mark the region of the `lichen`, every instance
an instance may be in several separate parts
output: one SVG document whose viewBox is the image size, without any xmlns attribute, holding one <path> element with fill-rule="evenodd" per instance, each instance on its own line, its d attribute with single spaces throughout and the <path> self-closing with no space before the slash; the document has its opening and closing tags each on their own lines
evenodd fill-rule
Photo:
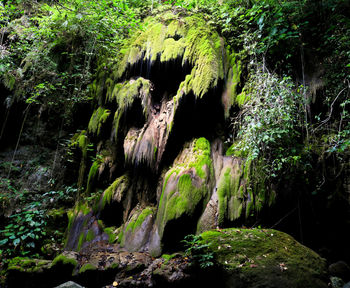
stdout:
<svg viewBox="0 0 350 288">
<path fill-rule="evenodd" d="M 210 187 L 209 181 L 212 176 L 213 172 L 212 164 L 210 156 L 210 143 L 204 138 L 200 138 L 192 142 L 191 146 L 182 154 L 186 154 L 186 159 L 176 165 L 165 174 L 162 192 L 160 199 L 156 222 L 158 226 L 159 234 L 162 237 L 166 223 L 171 220 L 178 218 L 185 214 L 189 216 L 192 216 L 199 203 L 209 196 Z M 195 175 L 191 174 L 194 168 Z M 169 186 L 170 178 L 172 184 Z"/>
</svg>

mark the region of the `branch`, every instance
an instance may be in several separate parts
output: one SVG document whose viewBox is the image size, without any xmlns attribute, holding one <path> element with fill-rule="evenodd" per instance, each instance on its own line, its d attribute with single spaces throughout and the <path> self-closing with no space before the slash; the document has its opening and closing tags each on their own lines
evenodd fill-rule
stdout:
<svg viewBox="0 0 350 288">
<path fill-rule="evenodd" d="M 342 89 L 335 98 L 331 104 L 330 109 L 330 111 L 328 117 L 324 120 L 320 122 L 322 123 L 318 125 L 315 129 L 315 131 L 317 130 L 326 123 L 330 120 L 333 110 L 333 107 L 336 101 L 339 97 L 345 90 L 350 88 L 350 85 L 348 80 L 348 86 Z"/>
</svg>

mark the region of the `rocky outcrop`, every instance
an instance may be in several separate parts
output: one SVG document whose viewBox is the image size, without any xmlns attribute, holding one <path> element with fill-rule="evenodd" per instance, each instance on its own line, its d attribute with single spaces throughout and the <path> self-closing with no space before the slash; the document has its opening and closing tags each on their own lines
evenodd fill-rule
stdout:
<svg viewBox="0 0 350 288">
<path fill-rule="evenodd" d="M 250 163 L 239 157 L 226 156 L 223 142 L 215 130 L 224 124 L 225 114 L 232 101 L 227 99 L 235 93 L 239 80 L 240 65 L 225 47 L 225 42 L 211 26 L 206 23 L 202 16 L 195 14 L 188 14 L 181 10 L 173 9 L 145 19 L 146 30 L 137 32 L 125 43 L 125 47 L 116 63 L 105 65 L 100 70 L 92 87 L 96 108 L 91 117 L 87 130 L 74 136 L 72 146 L 81 151 L 82 157 L 79 176 L 81 186 L 87 167 L 91 166 L 87 179 L 86 189 L 78 199 L 76 206 L 71 212 L 66 248 L 78 251 L 94 242 L 102 240 L 119 243 L 121 248 L 130 251 L 147 251 L 158 257 L 164 251 L 174 251 L 182 248 L 181 240 L 188 234 L 230 225 L 240 219 L 248 218 L 255 210 L 273 202 L 265 194 L 264 189 L 256 189 L 250 185 Z M 93 146 L 96 153 L 94 163 L 89 162 L 87 155 Z"/>
</svg>

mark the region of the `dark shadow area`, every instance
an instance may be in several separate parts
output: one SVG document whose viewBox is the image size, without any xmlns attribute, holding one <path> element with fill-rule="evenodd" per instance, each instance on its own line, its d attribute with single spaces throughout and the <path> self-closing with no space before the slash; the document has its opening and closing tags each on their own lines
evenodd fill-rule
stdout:
<svg viewBox="0 0 350 288">
<path fill-rule="evenodd" d="M 191 65 L 187 62 L 182 65 L 182 58 L 178 58 L 174 60 L 163 62 L 160 61 L 160 55 L 158 55 L 157 60 L 153 62 L 149 60 L 151 59 L 143 60 L 144 57 L 140 58 L 143 59 L 134 64 L 127 67 L 125 75 L 122 78 L 125 80 L 131 79 L 129 78 L 140 76 L 151 81 L 154 85 L 154 89 L 152 92 L 152 105 L 159 104 L 163 98 L 169 99 L 176 95 L 178 89 L 181 82 L 185 80 L 186 75 L 190 74 L 192 69 Z"/>
<path fill-rule="evenodd" d="M 176 251 L 184 251 L 186 248 L 183 243 L 184 237 L 190 234 L 195 234 L 197 227 L 197 223 L 203 211 L 203 199 L 197 206 L 193 214 L 192 215 L 188 215 L 184 213 L 178 218 L 167 222 L 167 223 L 164 229 L 162 242 L 163 244 L 163 253 L 172 253 Z"/>
<path fill-rule="evenodd" d="M 256 226 L 260 225 L 265 228 L 271 228 L 285 232 L 291 235 L 299 242 L 315 251 L 331 263 L 342 260 L 350 263 L 350 249 L 348 244 L 350 241 L 350 236 L 347 232 L 350 228 L 350 206 L 344 196 L 346 193 L 343 186 L 343 182 L 346 177 L 345 172 L 338 175 L 332 175 L 331 171 L 339 172 L 341 168 L 335 164 L 331 158 L 324 165 L 328 172 L 322 172 L 322 167 L 317 167 L 321 164 L 314 163 L 315 170 L 310 174 L 302 175 L 295 174 L 293 179 L 281 181 L 281 183 L 277 189 L 276 205 L 264 208 L 260 213 L 244 223 L 234 223 L 236 224 Z M 325 173 L 327 180 L 321 188 L 317 190 L 316 188 L 323 180 L 322 173 Z"/>
<path fill-rule="evenodd" d="M 0 150 L 9 147 L 15 147 L 19 134 L 22 124 L 24 117 L 25 117 L 24 112 L 27 105 L 24 103 L 12 103 L 12 98 L 15 97 L 9 93 L 11 92 L 2 85 L 0 85 Z"/>
<path fill-rule="evenodd" d="M 221 97 L 223 89 L 223 82 L 219 82 L 218 87 L 209 91 L 201 98 L 196 98 L 194 94 L 184 95 L 179 101 L 179 105 L 175 114 L 172 128 L 163 157 L 163 161 L 162 166 L 165 167 L 171 165 L 173 161 L 182 149 L 184 143 L 198 137 L 204 137 L 210 141 L 220 136 L 223 132 L 225 122 L 223 108 L 221 101 Z"/>
<path fill-rule="evenodd" d="M 103 222 L 106 227 L 113 226 L 118 227 L 123 224 L 123 215 L 124 209 L 123 204 L 122 202 L 112 201 L 110 204 L 106 203 L 105 207 L 98 213 L 97 217 L 98 219 L 103 221 Z"/>
</svg>

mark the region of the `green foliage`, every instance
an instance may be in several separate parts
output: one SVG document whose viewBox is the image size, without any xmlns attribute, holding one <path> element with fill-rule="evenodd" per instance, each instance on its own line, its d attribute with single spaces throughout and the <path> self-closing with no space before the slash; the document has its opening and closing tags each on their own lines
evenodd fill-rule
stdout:
<svg viewBox="0 0 350 288">
<path fill-rule="evenodd" d="M 73 200 L 76 195 L 77 189 L 73 186 L 68 186 L 61 190 L 52 190 L 41 195 L 34 195 L 26 190 L 18 190 L 10 180 L 6 179 L 0 179 L 0 187 L 4 188 L 0 196 L 0 203 L 4 212 L 7 206 L 16 204 L 16 211 L 8 216 L 5 223 L 1 223 L 4 225 L 0 231 L 0 253 L 2 253 L 4 258 L 17 255 L 26 256 L 34 256 L 38 257 L 42 243 L 45 239 L 51 241 L 59 243 L 63 235 L 59 230 L 49 231 L 48 222 L 50 216 L 53 217 L 50 213 L 51 209 L 58 206 L 63 207 L 72 204 Z"/>
<path fill-rule="evenodd" d="M 77 194 L 78 189 L 74 185 L 72 186 L 67 186 L 63 187 L 63 190 L 52 190 L 43 194 L 43 199 L 47 204 L 47 206 L 56 206 L 67 205 L 71 204 L 74 200 Z"/>
<path fill-rule="evenodd" d="M 1 6 L 0 13 L 9 16 L 1 21 L 1 26 L 5 27 L 10 34 L 1 51 L 0 64 L 0 78 L 7 88 L 14 91 L 16 99 L 22 99 L 30 103 L 43 104 L 48 108 L 53 108 L 62 115 L 69 116 L 75 104 L 89 100 L 90 96 L 88 84 L 91 83 L 94 70 L 97 66 L 97 62 L 107 56 L 113 56 L 125 36 L 138 25 L 139 20 L 134 9 L 127 4 L 135 5 L 134 1 L 100 1 L 78 0 L 67 0 L 51 3 L 37 3 L 24 8 L 24 4 L 20 1 L 7 1 L 7 5 Z"/>
<path fill-rule="evenodd" d="M 229 148 L 232 150 L 238 151 L 249 160 L 263 159 L 265 173 L 274 177 L 284 168 L 288 167 L 294 167 L 300 159 L 300 150 L 299 143 L 301 129 L 304 127 L 303 117 L 303 96 L 299 88 L 294 87 L 290 78 L 286 77 L 281 79 L 272 74 L 259 69 L 252 75 L 245 88 L 245 93 L 249 95 L 249 100 L 242 106 L 242 110 L 234 120 L 235 130 L 239 132 L 235 135 L 234 147 Z"/>
<path fill-rule="evenodd" d="M 0 232 L 4 238 L 0 242 L 0 247 L 6 247 L 4 252 L 8 255 L 14 255 L 18 254 L 23 255 L 28 255 L 38 250 L 38 246 L 40 242 L 46 235 L 45 227 L 47 223 L 47 217 L 44 210 L 41 207 L 41 202 L 32 202 L 24 207 L 22 210 L 9 216 L 9 224 L 2 230 Z"/>
<path fill-rule="evenodd" d="M 201 235 L 196 235 L 190 234 L 185 237 L 182 241 L 186 249 L 185 252 L 186 256 L 190 257 L 195 263 L 199 264 L 200 268 L 205 269 L 214 266 L 214 253 L 208 249 L 209 245 L 203 242 L 203 239 Z"/>
</svg>

